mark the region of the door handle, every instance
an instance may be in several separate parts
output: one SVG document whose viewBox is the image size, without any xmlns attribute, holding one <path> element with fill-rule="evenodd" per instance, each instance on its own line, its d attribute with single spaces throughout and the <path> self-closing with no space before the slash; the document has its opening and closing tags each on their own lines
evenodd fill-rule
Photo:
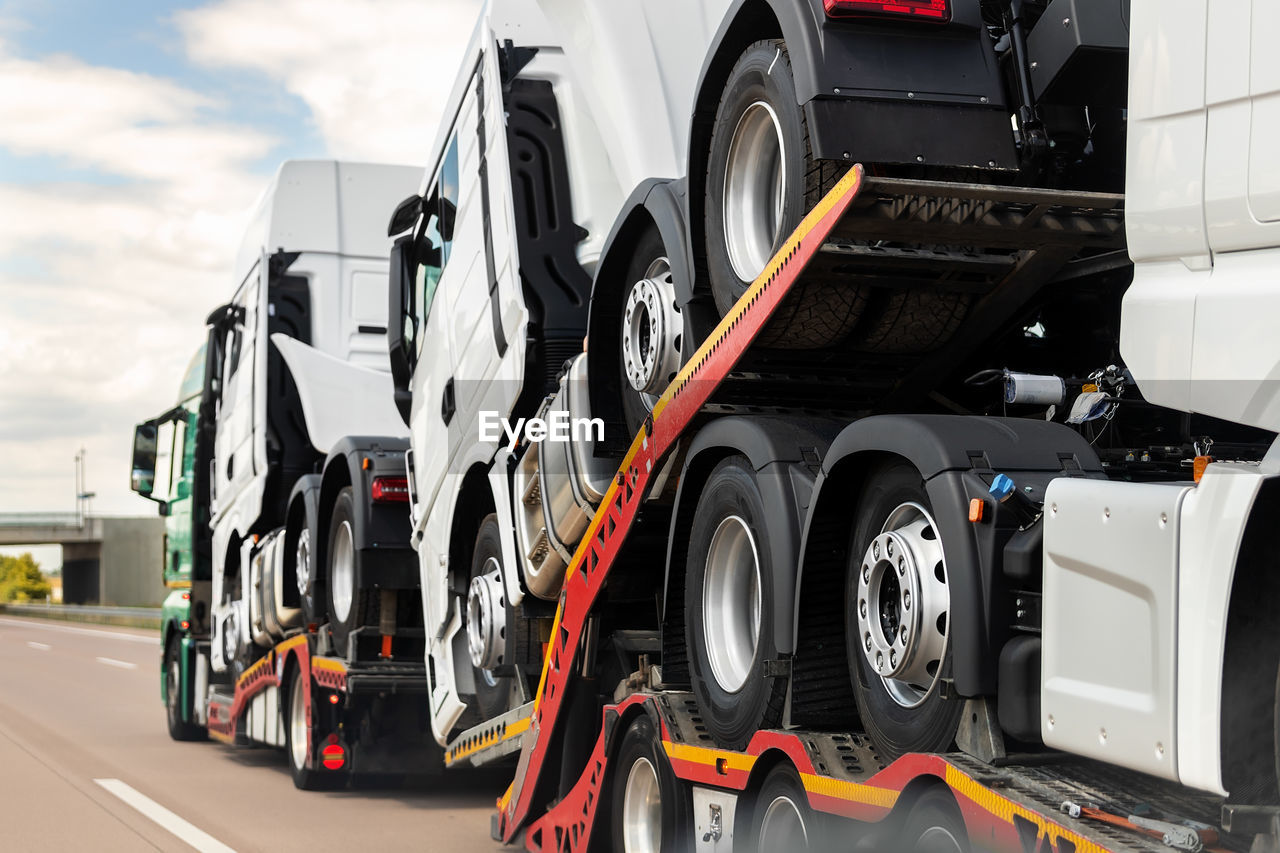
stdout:
<svg viewBox="0 0 1280 853">
<path fill-rule="evenodd" d="M 451 421 L 456 411 L 455 381 L 452 377 L 446 383 L 444 387 L 441 412 L 444 423 L 448 425 Z"/>
</svg>

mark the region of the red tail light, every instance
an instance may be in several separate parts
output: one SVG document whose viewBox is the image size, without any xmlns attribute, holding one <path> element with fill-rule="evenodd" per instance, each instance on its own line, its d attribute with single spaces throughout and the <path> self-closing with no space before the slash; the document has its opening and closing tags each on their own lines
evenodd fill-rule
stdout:
<svg viewBox="0 0 1280 853">
<path fill-rule="evenodd" d="M 403 477 L 375 477 L 372 482 L 371 489 L 371 497 L 374 502 L 384 503 L 409 501 L 409 494 L 407 478 Z"/>
<path fill-rule="evenodd" d="M 951 18 L 951 0 L 823 0 L 827 17 L 838 18 L 869 17 L 884 17 L 903 18 L 941 23 L 949 22 Z"/>
</svg>

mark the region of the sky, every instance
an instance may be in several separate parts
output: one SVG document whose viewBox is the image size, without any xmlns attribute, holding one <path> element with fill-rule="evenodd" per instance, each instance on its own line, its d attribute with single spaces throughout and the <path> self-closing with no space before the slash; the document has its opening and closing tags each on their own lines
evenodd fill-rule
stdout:
<svg viewBox="0 0 1280 853">
<path fill-rule="evenodd" d="M 127 489 L 133 425 L 174 405 L 182 372 L 204 336 L 203 319 L 232 292 L 231 267 L 247 213 L 282 159 L 329 158 L 423 164 L 481 0 L 122 0 L 0 0 L 0 513 L 73 511 L 76 453 L 84 448 L 93 513 L 150 515 L 156 508 Z"/>
</svg>

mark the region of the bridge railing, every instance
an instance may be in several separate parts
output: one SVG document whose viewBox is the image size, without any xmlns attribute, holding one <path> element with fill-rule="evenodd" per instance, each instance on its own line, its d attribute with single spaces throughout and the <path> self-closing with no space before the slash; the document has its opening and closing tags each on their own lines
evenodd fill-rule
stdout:
<svg viewBox="0 0 1280 853">
<path fill-rule="evenodd" d="M 6 512 L 0 514 L 0 528 L 13 527 L 83 527 L 85 519 L 83 516 L 75 512 Z"/>
</svg>

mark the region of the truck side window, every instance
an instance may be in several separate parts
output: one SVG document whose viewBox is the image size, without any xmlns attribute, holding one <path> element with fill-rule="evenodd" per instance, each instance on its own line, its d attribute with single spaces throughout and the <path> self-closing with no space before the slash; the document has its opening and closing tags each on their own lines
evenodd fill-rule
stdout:
<svg viewBox="0 0 1280 853">
<path fill-rule="evenodd" d="M 443 241 L 439 228 L 440 222 L 438 213 L 431 213 L 420 239 L 418 253 L 419 263 L 417 269 L 414 298 L 415 322 L 417 332 L 415 336 L 415 347 L 417 356 L 421 356 L 427 322 L 439 280 L 443 270 Z M 433 197 L 428 209 L 434 206 L 438 208 L 438 199 Z"/>
<path fill-rule="evenodd" d="M 458 141 L 455 133 L 447 149 L 436 186 L 424 208 L 429 214 L 418 245 L 418 262 L 414 299 L 416 326 L 419 331 L 415 340 L 416 355 L 421 356 L 426 325 L 439 281 L 450 256 L 459 192 L 458 157 Z"/>
<path fill-rule="evenodd" d="M 455 132 L 447 150 L 442 167 L 439 185 L 440 189 L 440 205 L 439 209 L 440 225 L 439 231 L 443 238 L 442 253 L 442 267 L 447 265 L 450 256 L 460 195 L 458 138 Z"/>
</svg>

